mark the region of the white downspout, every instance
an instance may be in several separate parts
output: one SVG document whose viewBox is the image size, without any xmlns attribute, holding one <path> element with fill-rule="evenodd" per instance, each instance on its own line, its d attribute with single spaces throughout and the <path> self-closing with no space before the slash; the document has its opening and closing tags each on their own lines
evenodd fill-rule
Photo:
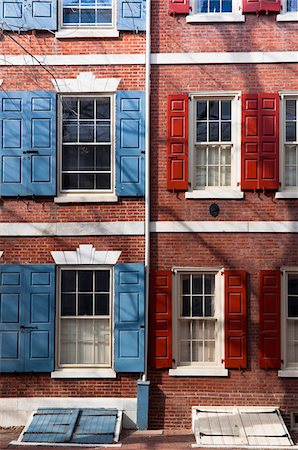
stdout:
<svg viewBox="0 0 298 450">
<path fill-rule="evenodd" d="M 145 368 L 142 380 L 147 382 L 148 374 L 148 345 L 149 311 L 149 277 L 150 255 L 150 91 L 151 87 L 150 83 L 151 69 L 151 0 L 146 0 L 146 46 L 145 69 L 145 88 L 146 108 L 145 131 L 145 208 Z"/>
</svg>

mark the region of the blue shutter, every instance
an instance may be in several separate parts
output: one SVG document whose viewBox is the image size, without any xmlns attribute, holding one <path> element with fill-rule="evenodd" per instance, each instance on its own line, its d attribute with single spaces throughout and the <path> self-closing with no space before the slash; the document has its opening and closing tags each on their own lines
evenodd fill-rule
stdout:
<svg viewBox="0 0 298 450">
<path fill-rule="evenodd" d="M 29 265 L 23 267 L 25 275 L 25 290 L 27 297 L 27 305 L 25 313 L 25 342 L 25 372 L 51 372 L 54 368 L 54 326 L 55 294 L 55 265 Z"/>
<path fill-rule="evenodd" d="M 144 196 L 145 192 L 145 98 L 145 92 L 141 91 L 117 91 L 117 102 L 116 113 L 117 117 L 116 136 L 116 193 L 120 196 Z"/>
<path fill-rule="evenodd" d="M 0 115 L 2 140 L 0 146 L 1 161 L 0 182 L 0 196 L 24 196 L 37 195 L 52 196 L 56 194 L 56 94 L 52 92 L 36 92 L 23 91 L 19 92 L 0 92 Z"/>
<path fill-rule="evenodd" d="M 23 331 L 21 328 L 21 321 L 24 314 L 25 305 L 22 298 L 23 277 L 22 270 L 22 266 L 15 265 L 11 266 L 1 265 L 0 268 L 0 373 L 5 372 L 22 372 L 24 368 L 24 346 Z"/>
<path fill-rule="evenodd" d="M 16 31 L 29 30 L 33 29 L 38 30 L 44 29 L 47 30 L 57 30 L 57 15 L 56 6 L 57 0 L 0 0 L 0 27 L 5 30 L 11 30 Z"/>
<path fill-rule="evenodd" d="M 117 26 L 118 30 L 125 30 L 146 31 L 146 0 L 118 0 L 118 24 Z"/>
<path fill-rule="evenodd" d="M 114 345 L 114 367 L 117 372 L 144 372 L 144 270 L 144 265 L 140 264 L 120 264 L 115 266 L 115 291 L 114 314 L 114 332 L 115 336 Z"/>
<path fill-rule="evenodd" d="M 33 371 L 42 372 L 52 371 L 54 367 L 54 329 L 55 265 L 2 265 L 0 269 L 0 372 L 29 372 Z"/>
</svg>

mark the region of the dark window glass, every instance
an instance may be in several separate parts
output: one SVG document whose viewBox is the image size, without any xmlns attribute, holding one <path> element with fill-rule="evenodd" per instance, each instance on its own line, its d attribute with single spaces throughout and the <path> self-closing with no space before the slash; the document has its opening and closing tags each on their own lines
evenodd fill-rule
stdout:
<svg viewBox="0 0 298 450">
<path fill-rule="evenodd" d="M 101 270 L 103 271 L 96 271 L 95 274 L 95 291 L 98 292 L 109 292 L 110 288 L 110 272 L 105 270 Z"/>
<path fill-rule="evenodd" d="M 91 294 L 79 294 L 78 297 L 78 315 L 93 315 L 93 295 Z"/>
<path fill-rule="evenodd" d="M 201 296 L 194 296 L 192 299 L 192 316 L 195 317 L 202 317 L 203 315 L 203 297 Z"/>
<path fill-rule="evenodd" d="M 202 275 L 193 275 L 192 278 L 192 290 L 193 294 L 202 294 Z"/>
<path fill-rule="evenodd" d="M 76 315 L 76 294 L 62 294 L 61 297 L 61 316 L 71 316 Z"/>
<path fill-rule="evenodd" d="M 184 275 L 182 276 L 183 290 L 183 294 L 190 294 L 190 279 L 189 275 Z"/>
<path fill-rule="evenodd" d="M 93 290 L 93 271 L 83 270 L 78 272 L 78 288 L 79 292 L 92 292 Z"/>
<path fill-rule="evenodd" d="M 207 101 L 197 101 L 197 119 L 200 120 L 207 120 Z"/>
<path fill-rule="evenodd" d="M 61 288 L 62 292 L 76 292 L 76 272 L 74 271 L 70 271 L 66 270 L 61 272 L 61 279 L 62 277 Z"/>
<path fill-rule="evenodd" d="M 188 296 L 184 296 L 182 299 L 182 316 L 186 317 L 190 317 L 190 297 Z"/>
<path fill-rule="evenodd" d="M 212 120 L 219 120 L 219 101 L 209 101 L 209 119 Z"/>
<path fill-rule="evenodd" d="M 107 294 L 96 294 L 95 299 L 95 314 L 98 315 L 109 315 L 109 295 Z"/>
</svg>

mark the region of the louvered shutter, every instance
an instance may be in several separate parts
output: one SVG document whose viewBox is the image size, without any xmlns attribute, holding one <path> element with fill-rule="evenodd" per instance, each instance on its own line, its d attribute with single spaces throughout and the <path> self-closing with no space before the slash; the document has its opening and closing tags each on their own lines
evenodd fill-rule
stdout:
<svg viewBox="0 0 298 450">
<path fill-rule="evenodd" d="M 0 373 L 7 372 L 22 372 L 24 369 L 24 336 L 21 328 L 22 322 L 25 312 L 26 305 L 22 298 L 22 291 L 24 283 L 22 270 L 22 266 L 15 265 L 11 266 L 1 265 L 0 268 Z"/>
<path fill-rule="evenodd" d="M 167 188 L 170 190 L 177 190 L 188 191 L 188 94 L 177 94 L 168 96 L 168 125 L 167 148 L 167 157 L 168 161 L 167 168 Z"/>
<path fill-rule="evenodd" d="M 262 270 L 259 275 L 259 367 L 265 369 L 279 369 L 281 364 L 280 347 L 280 294 L 280 270 Z"/>
<path fill-rule="evenodd" d="M 118 30 L 123 30 L 127 31 L 131 30 L 136 31 L 146 31 L 146 0 L 118 0 L 118 22 L 117 26 Z"/>
<path fill-rule="evenodd" d="M 17 0 L 19 1 L 12 0 L 8 1 L 4 0 L 0 0 L 0 27 L 5 30 L 19 31 L 26 30 L 57 30 L 57 0 Z"/>
<path fill-rule="evenodd" d="M 23 265 L 25 284 L 25 290 L 27 298 L 27 304 L 25 312 L 25 331 L 24 336 L 25 342 L 24 346 L 26 350 L 24 355 L 25 361 L 25 372 L 51 372 L 54 368 L 54 339 L 55 295 L 55 265 Z"/>
<path fill-rule="evenodd" d="M 1 163 L 0 178 L 0 196 L 28 196 L 32 195 L 43 196 L 52 196 L 56 194 L 56 93 L 50 92 L 19 91 L 21 92 L 0 92 L 0 119 L 2 123 L 2 140 L 0 144 Z"/>
<path fill-rule="evenodd" d="M 241 155 L 241 189 L 246 190 L 266 189 L 277 190 L 279 187 L 279 99 L 278 94 L 248 94 L 242 96 L 242 132 Z"/>
<path fill-rule="evenodd" d="M 153 271 L 150 275 L 150 356 L 151 366 L 155 368 L 172 368 L 172 274 L 170 270 L 165 271 Z"/>
<path fill-rule="evenodd" d="M 258 0 L 243 0 L 242 7 L 242 11 L 243 13 L 247 13 L 254 12 L 252 13 L 263 12 L 280 12 L 281 10 L 281 4 L 280 0 L 264 0 L 266 1 L 261 0 L 257 1 Z"/>
<path fill-rule="evenodd" d="M 145 92 L 141 91 L 117 91 L 116 122 L 116 193 L 120 196 L 144 196 L 145 192 Z"/>
<path fill-rule="evenodd" d="M 188 14 L 189 12 L 190 7 L 189 6 L 189 0 L 168 0 L 168 8 L 170 13 L 179 14 Z"/>
<path fill-rule="evenodd" d="M 246 333 L 247 329 L 246 306 L 246 272 L 239 270 L 224 271 L 225 279 L 225 364 L 226 368 L 246 368 L 247 350 L 246 351 L 247 342 Z"/>
<path fill-rule="evenodd" d="M 54 313 L 55 291 L 55 265 L 6 265 L 0 267 L 0 372 L 51 372 L 54 367 Z"/>
<path fill-rule="evenodd" d="M 115 290 L 114 313 L 114 332 L 115 336 L 114 347 L 114 367 L 117 372 L 144 372 L 144 325 L 145 327 L 144 306 L 145 299 L 144 292 L 144 265 L 140 264 L 119 264 L 115 266 Z"/>
</svg>

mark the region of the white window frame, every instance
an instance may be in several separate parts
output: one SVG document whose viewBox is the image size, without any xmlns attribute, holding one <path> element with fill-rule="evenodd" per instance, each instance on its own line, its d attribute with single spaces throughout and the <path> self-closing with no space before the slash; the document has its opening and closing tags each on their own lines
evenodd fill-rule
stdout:
<svg viewBox="0 0 298 450">
<path fill-rule="evenodd" d="M 117 201 L 117 196 L 115 195 L 116 165 L 115 145 L 116 139 L 115 140 L 116 126 L 116 101 L 115 94 L 103 92 L 104 93 L 90 93 L 81 92 L 77 93 L 61 93 L 58 97 L 58 134 L 59 138 L 58 142 L 57 161 L 57 173 L 58 195 L 55 199 L 55 203 L 76 202 L 104 201 L 109 202 Z M 77 99 L 90 98 L 95 99 L 102 97 L 110 97 L 111 123 L 111 189 L 107 190 L 62 190 L 62 135 L 63 127 L 62 100 L 65 98 L 72 98 Z"/>
<path fill-rule="evenodd" d="M 296 12 L 291 11 L 287 11 L 287 0 L 281 0 L 281 13 L 279 14 L 277 14 L 276 19 L 278 21 L 284 22 L 285 21 L 298 21 L 298 9 Z"/>
<path fill-rule="evenodd" d="M 287 337 L 287 318 L 288 296 L 288 274 L 296 274 L 298 277 L 298 267 L 281 267 L 282 274 L 281 281 L 281 352 L 282 368 L 278 372 L 278 377 L 298 377 L 298 360 L 296 366 L 290 367 L 287 362 L 287 352 L 288 348 Z"/>
<path fill-rule="evenodd" d="M 56 366 L 55 370 L 51 375 L 52 378 L 116 378 L 116 373 L 113 368 L 114 342 L 114 317 L 113 313 L 114 307 L 114 271 L 112 265 L 95 265 L 73 265 L 59 266 L 57 269 L 57 280 L 56 295 L 57 299 L 56 316 L 56 325 L 55 366 Z M 109 270 L 110 274 L 110 312 L 109 316 L 110 324 L 110 359 L 109 363 L 104 365 L 88 364 L 74 364 L 64 365 L 60 364 L 60 355 L 61 351 L 60 340 L 60 328 L 61 288 L 62 272 L 67 270 L 81 271 L 84 270 L 94 271 L 99 270 Z M 77 318 L 77 316 L 70 316 L 73 318 Z"/>
<path fill-rule="evenodd" d="M 204 268 L 186 267 L 175 267 L 172 269 L 173 275 L 173 312 L 172 332 L 173 334 L 173 360 L 175 364 L 174 368 L 169 370 L 169 376 L 228 376 L 228 371 L 224 366 L 224 278 L 222 275 L 223 271 L 223 267 L 208 267 Z M 218 325 L 217 330 L 218 334 L 216 338 L 216 361 L 211 363 L 200 363 L 193 365 L 183 366 L 178 364 L 179 358 L 179 327 L 178 322 L 180 302 L 179 295 L 180 277 L 184 274 L 215 274 L 215 303 L 217 312 L 216 317 Z"/>
<path fill-rule="evenodd" d="M 63 24 L 63 0 L 58 0 L 58 25 L 59 23 L 58 32 L 54 33 L 57 38 L 65 38 L 94 37 L 119 37 L 119 32 L 116 28 L 117 6 L 117 0 L 112 0 L 112 25 L 103 26 L 88 26 L 70 25 L 68 26 Z"/>
<path fill-rule="evenodd" d="M 197 13 L 196 8 L 197 0 L 190 0 L 190 14 L 186 18 L 186 22 L 190 23 L 227 22 L 245 22 L 245 17 L 242 13 L 242 2 L 239 0 L 232 0 L 232 12 L 216 13 L 206 12 L 208 13 Z"/>
<path fill-rule="evenodd" d="M 204 92 L 190 93 L 189 112 L 189 183 L 190 187 L 188 192 L 185 193 L 185 198 L 190 199 L 214 199 L 218 198 L 229 199 L 243 199 L 244 194 L 240 189 L 241 163 L 241 103 L 240 99 L 241 93 L 238 91 L 206 91 Z M 202 189 L 193 189 L 194 181 L 194 158 L 196 137 L 196 100 L 226 100 L 231 99 L 232 125 L 232 140 L 233 144 L 231 152 L 231 186 L 223 187 L 206 187 Z"/>
</svg>

